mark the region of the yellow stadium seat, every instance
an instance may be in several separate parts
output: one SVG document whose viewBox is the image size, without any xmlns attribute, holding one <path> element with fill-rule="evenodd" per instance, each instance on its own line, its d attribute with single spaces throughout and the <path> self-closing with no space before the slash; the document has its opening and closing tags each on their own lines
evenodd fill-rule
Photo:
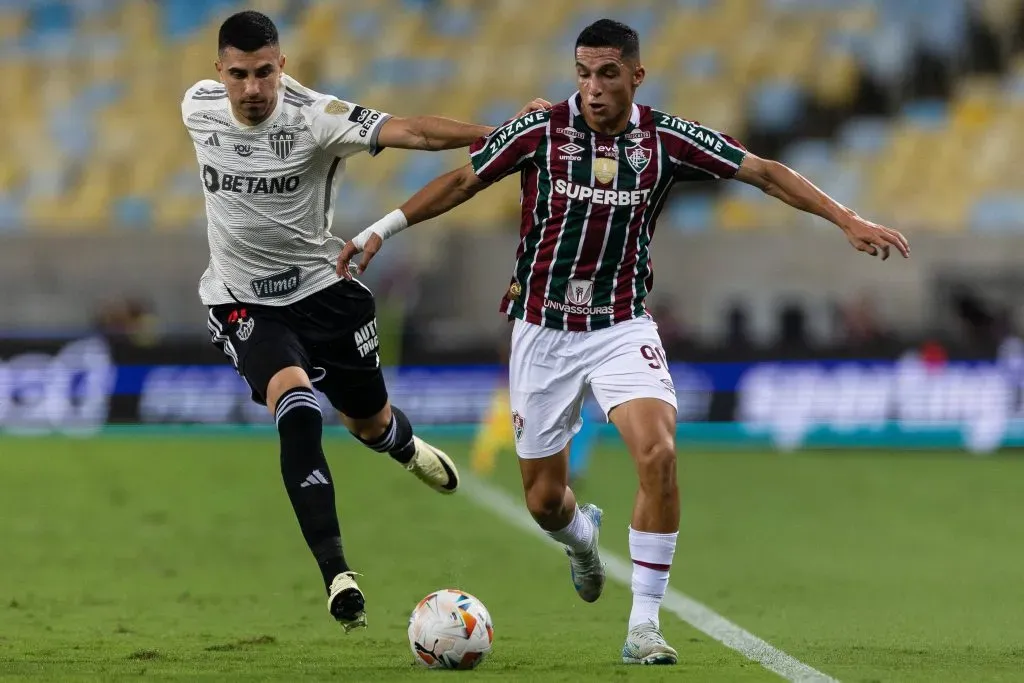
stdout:
<svg viewBox="0 0 1024 683">
<path fill-rule="evenodd" d="M 0 193 L 6 193 L 14 191 L 20 184 L 22 180 L 22 171 L 18 163 L 13 159 L 4 157 L 0 159 Z"/>
<path fill-rule="evenodd" d="M 0 43 L 17 40 L 24 32 L 27 22 L 26 12 L 13 9 L 0 10 Z"/>
<path fill-rule="evenodd" d="M 811 87 L 819 102 L 828 106 L 835 107 L 851 103 L 856 95 L 859 79 L 859 68 L 855 61 L 850 55 L 836 52 L 832 52 L 824 56 L 822 60 L 817 63 Z"/>
<path fill-rule="evenodd" d="M 723 229 L 730 230 L 748 230 L 763 227 L 759 203 L 746 199 L 735 197 L 728 197 L 721 200 L 716 204 L 715 219 L 718 226 Z"/>
</svg>

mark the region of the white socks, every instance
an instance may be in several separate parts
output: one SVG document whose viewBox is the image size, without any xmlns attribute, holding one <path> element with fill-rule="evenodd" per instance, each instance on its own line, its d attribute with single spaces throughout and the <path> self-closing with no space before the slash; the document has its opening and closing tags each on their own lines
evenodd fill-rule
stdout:
<svg viewBox="0 0 1024 683">
<path fill-rule="evenodd" d="M 632 583 L 633 602 L 628 625 L 629 629 L 652 620 L 656 627 L 660 627 L 659 610 L 668 585 L 669 573 L 674 554 L 678 532 L 668 534 L 641 532 L 630 527 L 629 532 L 630 555 L 633 562 Z"/>
<path fill-rule="evenodd" d="M 574 552 L 581 552 L 590 549 L 594 535 L 594 527 L 590 519 L 581 513 L 577 504 L 572 521 L 563 529 L 556 531 L 545 531 L 546 534 L 554 540 L 566 546 Z"/>
</svg>

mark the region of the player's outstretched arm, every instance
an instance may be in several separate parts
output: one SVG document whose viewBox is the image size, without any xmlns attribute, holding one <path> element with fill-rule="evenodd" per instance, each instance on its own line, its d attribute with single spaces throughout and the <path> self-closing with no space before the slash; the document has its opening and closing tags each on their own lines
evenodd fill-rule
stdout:
<svg viewBox="0 0 1024 683">
<path fill-rule="evenodd" d="M 883 261 L 889 257 L 890 248 L 894 247 L 905 258 L 909 258 L 909 245 L 904 236 L 899 232 L 863 219 L 852 210 L 838 203 L 799 173 L 779 162 L 760 158 L 748 152 L 734 178 L 757 187 L 766 193 L 799 210 L 825 218 L 840 228 L 854 248 L 872 255 L 881 255 Z"/>
<path fill-rule="evenodd" d="M 491 126 L 477 125 L 437 116 L 417 116 L 405 118 L 392 117 L 382 125 L 378 138 L 378 146 L 383 147 L 432 151 L 436 151 L 466 147 L 479 138 L 487 135 L 495 129 Z M 532 111 L 536 111 L 550 108 L 551 103 L 539 98 L 530 102 L 517 114 L 516 118 Z"/>
<path fill-rule="evenodd" d="M 338 275 L 347 279 L 352 279 L 349 262 L 357 254 L 362 252 L 363 256 L 355 274 L 361 274 L 382 246 L 384 240 L 412 225 L 423 222 L 447 212 L 472 198 L 475 194 L 490 184 L 477 177 L 471 164 L 467 165 L 436 178 L 415 194 L 400 207 L 366 229 L 345 244 L 339 257 L 336 270 Z"/>
</svg>

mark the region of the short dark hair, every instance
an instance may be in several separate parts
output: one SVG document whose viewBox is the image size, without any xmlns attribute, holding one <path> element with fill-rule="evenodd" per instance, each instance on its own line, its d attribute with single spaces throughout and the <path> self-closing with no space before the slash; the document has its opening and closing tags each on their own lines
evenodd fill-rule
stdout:
<svg viewBox="0 0 1024 683">
<path fill-rule="evenodd" d="M 253 52 L 267 46 L 276 46 L 279 42 L 278 30 L 272 20 L 264 14 L 256 11 L 246 10 L 232 15 L 223 22 L 219 30 L 218 39 L 218 51 L 222 52 L 226 47 L 233 47 L 244 52 Z"/>
<path fill-rule="evenodd" d="M 574 49 L 581 47 L 589 47 L 593 48 L 610 47 L 619 49 L 624 59 L 635 59 L 639 57 L 639 37 L 637 31 L 625 24 L 611 19 L 604 18 L 596 21 L 583 29 L 577 38 Z"/>
</svg>

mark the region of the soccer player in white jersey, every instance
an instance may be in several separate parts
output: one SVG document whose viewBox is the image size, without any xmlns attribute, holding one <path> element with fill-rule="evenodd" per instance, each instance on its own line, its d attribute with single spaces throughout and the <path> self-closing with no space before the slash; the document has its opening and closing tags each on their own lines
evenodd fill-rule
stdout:
<svg viewBox="0 0 1024 683">
<path fill-rule="evenodd" d="M 609 420 L 616 426 L 636 464 L 640 482 L 629 530 L 633 600 L 622 657 L 626 663 L 675 664 L 677 655 L 660 633 L 659 612 L 675 550 L 679 518 L 675 444 L 676 397 L 657 329 L 643 302 L 653 285 L 650 244 L 659 211 L 673 182 L 733 178 L 757 187 L 789 205 L 833 221 L 857 250 L 887 257 L 891 247 L 908 257 L 907 243 L 899 232 L 871 223 L 831 199 L 802 176 L 783 165 L 748 153 L 737 140 L 693 122 L 633 102 L 636 91 L 645 78 L 636 31 L 606 18 L 584 29 L 576 41 L 575 67 L 579 92 L 547 110 L 525 114 L 471 146 L 471 164 L 434 180 L 402 206 L 346 244 L 338 263 L 339 274 L 348 275 L 350 258 L 364 250 L 360 272 L 390 234 L 448 211 L 507 174 L 520 173 L 522 180 L 522 226 L 516 267 L 501 308 L 514 322 L 510 362 L 510 401 L 527 506 L 538 524 L 567 548 L 573 581 L 581 598 L 591 602 L 600 596 L 605 579 L 597 544 L 602 512 L 592 504 L 579 507 L 567 480 L 569 444 L 579 428 L 583 391 L 589 387 Z"/>
<path fill-rule="evenodd" d="M 436 491 L 450 494 L 458 488 L 458 472 L 447 455 L 415 436 L 408 418 L 389 402 L 379 363 L 374 298 L 363 284 L 337 277 L 334 265 L 344 242 L 331 234 L 335 190 L 343 175 L 346 158 L 365 151 L 374 156 L 385 147 L 430 150 L 464 147 L 493 129 L 437 117 L 400 118 L 308 89 L 283 73 L 285 62 L 274 23 L 263 14 L 247 10 L 229 17 L 219 29 L 218 80 L 203 80 L 187 90 L 182 101 L 182 117 L 195 147 L 205 193 L 211 260 L 198 288 L 203 303 L 209 307 L 208 325 L 213 343 L 223 350 L 250 386 L 253 400 L 270 408 L 279 432 L 282 476 L 302 533 L 321 570 L 328 596 L 328 610 L 347 630 L 365 624 L 365 599 L 344 556 L 335 504 L 335 489 L 322 448 L 322 416 L 313 386 L 325 394 L 353 435 L 369 448 L 387 454 Z M 524 111 L 545 107 L 547 102 L 534 100 Z"/>
</svg>

